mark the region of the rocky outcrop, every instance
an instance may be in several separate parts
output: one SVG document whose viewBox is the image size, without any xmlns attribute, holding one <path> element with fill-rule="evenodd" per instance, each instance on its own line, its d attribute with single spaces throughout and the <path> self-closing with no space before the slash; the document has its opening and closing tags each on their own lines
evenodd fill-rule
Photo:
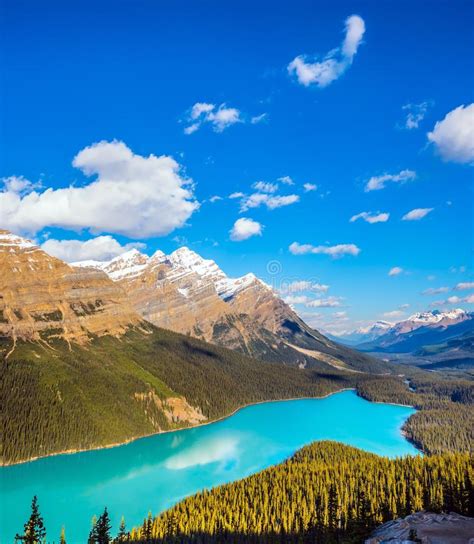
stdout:
<svg viewBox="0 0 474 544">
<path fill-rule="evenodd" d="M 388 522 L 376 529 L 365 542 L 365 544 L 413 544 L 417 543 L 428 544 L 474 544 L 474 518 L 466 517 L 455 513 L 443 514 L 432 513 L 422 511 L 406 517 Z"/>
<path fill-rule="evenodd" d="M 47 254 L 32 242 L 0 229 L 0 336 L 28 340 L 47 340 L 58 336 L 68 341 L 83 343 L 93 336 L 112 335 L 120 335 L 133 325 L 139 324 L 142 320 L 131 306 L 121 286 L 113 281 L 103 272 L 90 268 L 79 269 L 71 267 L 62 261 Z"/>
</svg>

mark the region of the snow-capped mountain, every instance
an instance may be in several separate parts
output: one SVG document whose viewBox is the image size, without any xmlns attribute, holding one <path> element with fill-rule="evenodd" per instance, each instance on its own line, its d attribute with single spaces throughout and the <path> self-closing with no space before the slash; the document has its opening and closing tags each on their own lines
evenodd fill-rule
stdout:
<svg viewBox="0 0 474 544">
<path fill-rule="evenodd" d="M 427 345 L 448 341 L 474 329 L 474 315 L 459 308 L 443 312 L 436 310 L 417 313 L 404 320 L 394 324 L 385 330 L 382 334 L 375 338 L 366 338 L 357 344 L 357 348 L 366 351 L 380 351 L 406 353 L 415 351 Z"/>
<path fill-rule="evenodd" d="M 167 256 L 160 250 L 150 257 L 134 249 L 106 262 L 88 261 L 73 263 L 74 268 L 93 268 L 103 271 L 115 282 L 120 284 L 127 293 L 134 308 L 143 318 L 158 326 L 200 338 L 204 340 L 260 358 L 305 366 L 331 362 L 342 367 L 349 365 L 372 365 L 373 361 L 334 343 L 307 325 L 278 295 L 271 287 L 251 273 L 237 278 L 228 277 L 213 260 L 205 259 L 187 247 L 182 247 Z"/>
<path fill-rule="evenodd" d="M 347 332 L 343 332 L 338 335 L 333 334 L 334 338 L 348 345 L 356 345 L 364 342 L 373 341 L 387 332 L 393 327 L 393 323 L 381 320 L 380 320 L 368 326 L 364 327 L 360 327 L 352 331 Z"/>
</svg>

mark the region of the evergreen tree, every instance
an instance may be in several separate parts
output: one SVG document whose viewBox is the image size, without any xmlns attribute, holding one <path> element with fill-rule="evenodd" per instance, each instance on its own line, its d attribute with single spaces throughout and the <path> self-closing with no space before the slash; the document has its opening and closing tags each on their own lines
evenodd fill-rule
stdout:
<svg viewBox="0 0 474 544">
<path fill-rule="evenodd" d="M 31 509 L 31 514 L 29 519 L 24 526 L 24 534 L 22 535 L 17 534 L 14 540 L 23 542 L 26 544 L 42 544 L 46 537 L 46 531 L 42 517 L 39 511 L 37 496 L 35 495 L 32 500 Z"/>
<path fill-rule="evenodd" d="M 129 536 L 126 530 L 125 518 L 122 516 L 119 528 L 119 531 L 115 540 L 115 542 L 125 542 L 128 540 Z"/>
<path fill-rule="evenodd" d="M 112 540 L 110 533 L 111 528 L 111 524 L 107 508 L 105 508 L 103 513 L 98 519 L 96 525 L 96 541 L 94 541 L 98 544 L 109 544 Z"/>
<path fill-rule="evenodd" d="M 66 540 L 65 531 L 64 525 L 61 530 L 60 537 L 60 544 L 66 544 Z"/>
<path fill-rule="evenodd" d="M 91 530 L 89 534 L 88 540 L 88 544 L 96 544 L 97 542 L 97 518 L 95 515 L 92 517 L 91 524 Z"/>
</svg>

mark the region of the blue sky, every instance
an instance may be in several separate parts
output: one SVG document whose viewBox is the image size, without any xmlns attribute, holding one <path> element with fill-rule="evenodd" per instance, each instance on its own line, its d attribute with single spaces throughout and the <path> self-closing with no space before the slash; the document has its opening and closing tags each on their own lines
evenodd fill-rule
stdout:
<svg viewBox="0 0 474 544">
<path fill-rule="evenodd" d="M 440 301 L 438 307 L 472 307 L 471 289 L 452 290 L 458 284 L 472 282 L 473 200 L 473 59 L 472 2 L 460 2 L 181 2 L 142 1 L 22 2 L 5 0 L 1 22 L 2 62 L 0 185 L 0 225 L 39 240 L 84 241 L 101 236 L 113 236 L 100 246 L 105 258 L 138 241 L 150 253 L 159 248 L 168 253 L 183 244 L 216 261 L 231 276 L 252 271 L 277 287 L 301 280 L 330 286 L 327 290 L 292 291 L 297 310 L 314 325 L 333 330 L 347 329 L 378 318 L 397 320 Z M 422 296 L 424 289 L 446 287 L 442 293 Z M 379 221 L 349 220 L 365 211 L 367 220 L 379 215 Z M 53 246 L 61 257 L 70 247 L 64 243 Z M 248 205 L 244 198 L 228 198 L 238 192 L 253 196 Z M 252 188 L 257 181 L 279 185 Z M 421 209 L 410 216 L 418 220 L 401 220 L 408 212 Z M 278 262 L 276 275 L 269 272 L 272 261 Z M 379 189 L 366 191 L 370 178 Z M 277 180 L 289 175 L 294 186 Z M 149 159 L 151 154 L 174 159 Z"/>
</svg>

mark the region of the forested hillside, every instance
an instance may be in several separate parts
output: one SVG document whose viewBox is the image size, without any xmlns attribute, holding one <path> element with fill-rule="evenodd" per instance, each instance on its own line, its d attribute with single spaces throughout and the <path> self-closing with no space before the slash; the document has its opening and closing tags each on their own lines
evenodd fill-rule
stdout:
<svg viewBox="0 0 474 544">
<path fill-rule="evenodd" d="M 467 454 L 446 454 L 429 457 L 408 457 L 391 460 L 334 442 L 319 442 L 303 448 L 287 461 L 240 481 L 202 492 L 183 501 L 154 519 L 145 519 L 142 527 L 132 529 L 130 539 L 135 542 L 274 542 L 360 543 L 373 527 L 385 521 L 423 509 L 434 511 L 452 511 L 467 515 L 474 515 L 474 471 L 471 457 Z"/>
<path fill-rule="evenodd" d="M 108 336 L 96 338 L 86 345 L 69 344 L 60 339 L 52 340 L 47 344 L 17 341 L 12 353 L 12 340 L 0 344 L 1 364 L 0 396 L 3 402 L 2 417 L 3 440 L 1 444 L 3 463 L 9 463 L 60 451 L 92 448 L 120 442 L 159 431 L 185 427 L 227 415 L 240 406 L 258 401 L 308 396 L 321 396 L 345 387 L 354 386 L 353 375 L 343 373 L 321 363 L 321 369 L 301 370 L 283 365 L 258 362 L 235 352 L 207 344 L 201 341 L 150 326 L 148 330 L 136 329 L 119 338 Z"/>
<path fill-rule="evenodd" d="M 106 336 L 94 339 L 86 345 L 69 344 L 62 340 L 50 340 L 49 344 L 17 341 L 15 348 L 5 360 L 5 355 L 11 351 L 12 341 L 5 341 L 0 345 L 2 357 L 0 392 L 3 401 L 2 420 L 3 438 L 1 446 L 3 463 L 10 463 L 61 451 L 87 449 L 118 443 L 159 431 L 180 428 L 216 419 L 229 414 L 240 406 L 264 400 L 320 396 L 345 388 L 354 388 L 368 400 L 413 405 L 420 410 L 407 421 L 405 429 L 408 438 L 426 452 L 472 451 L 474 447 L 473 383 L 465 380 L 448 380 L 431 373 L 410 370 L 415 392 L 409 390 L 402 378 L 341 371 L 321 363 L 319 368 L 303 369 L 256 361 L 240 354 L 149 325 L 149 330 L 133 329 L 121 338 Z"/>
</svg>

